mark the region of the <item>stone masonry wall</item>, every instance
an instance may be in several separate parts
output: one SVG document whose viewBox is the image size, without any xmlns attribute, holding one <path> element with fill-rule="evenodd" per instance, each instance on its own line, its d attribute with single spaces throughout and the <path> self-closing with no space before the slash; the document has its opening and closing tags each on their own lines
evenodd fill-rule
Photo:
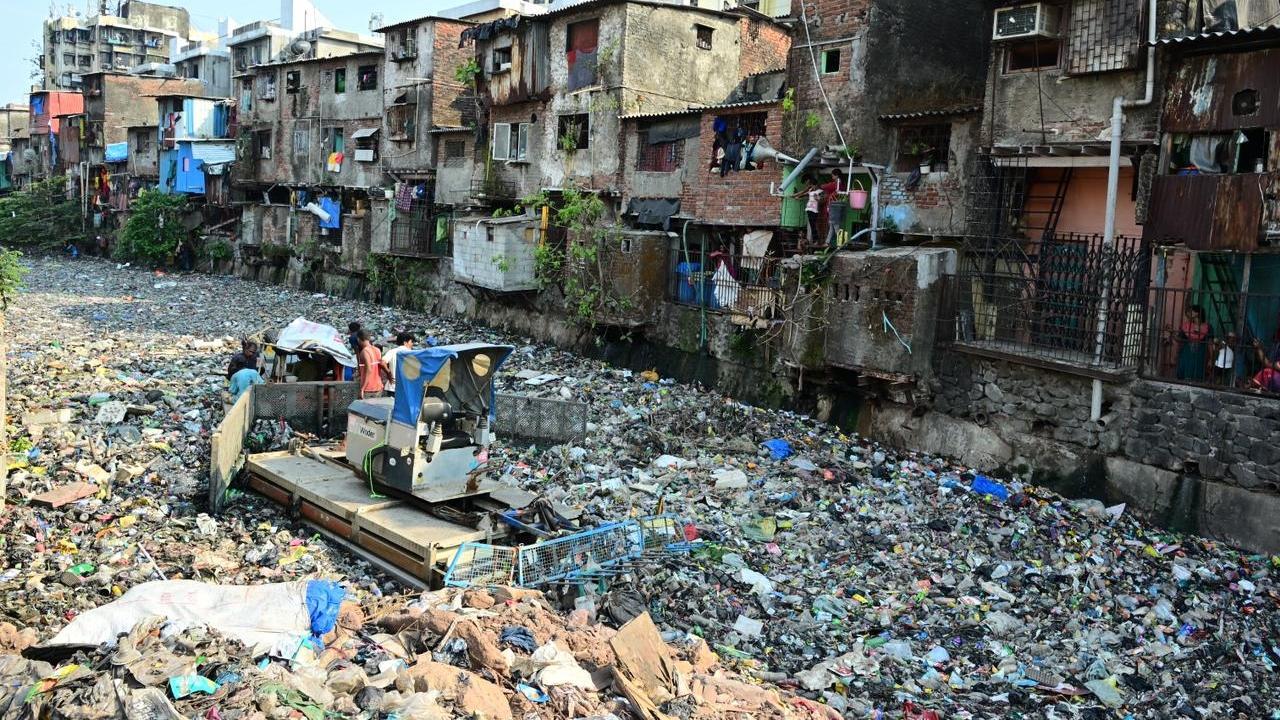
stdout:
<svg viewBox="0 0 1280 720">
<path fill-rule="evenodd" d="M 1050 370 L 947 352 L 938 364 L 933 410 L 989 427 L 1007 440 L 1024 434 L 1072 446 L 1081 453 L 1115 457 L 1164 471 L 1189 475 L 1242 489 L 1280 494 L 1280 403 L 1271 398 L 1142 380 L 1104 385 L 1103 415 L 1098 422 L 1090 421 L 1091 380 Z"/>
</svg>

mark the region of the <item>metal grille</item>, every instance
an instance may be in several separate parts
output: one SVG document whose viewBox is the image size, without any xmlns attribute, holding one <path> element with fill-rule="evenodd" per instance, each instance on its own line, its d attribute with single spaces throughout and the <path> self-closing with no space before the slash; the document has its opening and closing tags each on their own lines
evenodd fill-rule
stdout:
<svg viewBox="0 0 1280 720">
<path fill-rule="evenodd" d="M 687 254 L 678 249 L 671 251 L 669 299 L 676 304 L 698 306 L 755 317 L 772 318 L 780 303 L 780 266 L 778 257 L 758 257 L 717 252 L 706 255 L 706 265 L 704 269 L 699 255 Z"/>
<path fill-rule="evenodd" d="M 1041 241 L 1010 239 L 973 240 L 962 247 L 957 273 L 950 281 L 938 338 L 977 349 L 1113 371 L 1137 370 L 1145 324 L 1150 254 L 1139 238 L 1117 237 L 1113 249 L 1103 249 L 1101 235 L 1064 234 Z"/>
<path fill-rule="evenodd" d="M 445 574 L 444 582 L 446 586 L 465 587 L 477 585 L 514 584 L 525 587 L 535 587 L 564 582 L 583 582 L 626 572 L 647 556 L 688 551 L 693 545 L 684 538 L 685 521 L 673 515 L 643 517 L 605 525 L 530 545 L 515 547 L 496 546 L 480 543 L 468 543 L 459 548 Z"/>
<path fill-rule="evenodd" d="M 518 558 L 518 548 L 498 546 L 481 543 L 464 543 L 459 549 L 450 563 L 446 573 L 446 584 L 460 587 L 496 585 L 510 585 L 515 581 Z"/>
<path fill-rule="evenodd" d="M 655 172 L 675 172 L 683 166 L 685 140 L 679 140 L 649 144 L 647 132 L 641 132 L 639 139 L 639 148 L 636 169 L 640 171 Z"/>
<path fill-rule="evenodd" d="M 392 223 L 390 254 L 418 257 L 451 257 L 451 226 L 448 214 L 437 214 L 431 203 L 414 199 L 410 211 L 399 211 Z"/>
<path fill-rule="evenodd" d="M 496 411 L 500 433 L 507 436 L 545 443 L 562 443 L 585 437 L 588 418 L 588 407 L 585 403 L 554 398 L 543 398 L 509 394 L 497 394 L 495 398 Z"/>
<path fill-rule="evenodd" d="M 1266 369 L 1274 370 L 1280 355 L 1280 295 L 1255 294 L 1215 289 L 1159 288 L 1152 291 L 1153 322 L 1149 340 L 1151 344 L 1145 374 L 1156 379 L 1225 389 L 1261 391 L 1270 394 L 1280 394 L 1280 382 L 1273 381 Z M 1188 310 L 1192 310 L 1198 319 L 1188 317 Z"/>
<path fill-rule="evenodd" d="M 284 419 L 296 431 L 311 433 L 324 437 L 335 437 L 345 431 L 345 417 L 348 407 L 357 397 L 356 383 L 304 382 L 300 383 L 270 383 L 254 387 L 254 419 Z"/>
<path fill-rule="evenodd" d="M 1142 10 L 1138 0 L 1079 0 L 1072 5 L 1068 46 L 1067 72 L 1071 74 L 1097 73 L 1136 68 L 1141 47 L 1140 21 Z"/>
</svg>

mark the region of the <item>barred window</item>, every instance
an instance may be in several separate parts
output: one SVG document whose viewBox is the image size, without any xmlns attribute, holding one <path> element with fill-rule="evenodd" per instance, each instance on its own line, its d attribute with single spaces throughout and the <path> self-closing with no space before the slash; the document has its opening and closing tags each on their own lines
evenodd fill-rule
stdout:
<svg viewBox="0 0 1280 720">
<path fill-rule="evenodd" d="M 655 143 L 648 143 L 648 133 L 641 133 L 639 137 L 639 144 L 636 169 L 640 171 L 653 172 L 673 172 L 680 169 L 683 165 L 684 141 L 678 140 Z"/>
</svg>

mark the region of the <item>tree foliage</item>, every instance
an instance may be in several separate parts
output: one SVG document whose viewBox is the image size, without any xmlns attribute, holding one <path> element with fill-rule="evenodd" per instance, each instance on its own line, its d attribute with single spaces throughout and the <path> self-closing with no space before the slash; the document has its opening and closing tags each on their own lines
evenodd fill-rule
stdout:
<svg viewBox="0 0 1280 720">
<path fill-rule="evenodd" d="M 20 263 L 22 255 L 19 251 L 10 249 L 0 249 L 0 306 L 7 309 L 9 302 L 20 291 L 27 268 Z"/>
<path fill-rule="evenodd" d="M 69 242 L 81 240 L 84 236 L 81 208 L 77 202 L 67 199 L 65 180 L 56 179 L 33 183 L 28 187 L 0 198 L 0 240 L 7 244 L 40 249 L 63 248 Z"/>
<path fill-rule="evenodd" d="M 168 194 L 152 189 L 142 191 L 131 207 L 131 213 L 119 236 L 114 252 L 118 259 L 136 260 L 159 264 L 165 263 L 168 257 L 175 253 L 186 231 L 182 223 L 182 216 L 186 208 L 186 198 L 179 194 Z"/>
</svg>

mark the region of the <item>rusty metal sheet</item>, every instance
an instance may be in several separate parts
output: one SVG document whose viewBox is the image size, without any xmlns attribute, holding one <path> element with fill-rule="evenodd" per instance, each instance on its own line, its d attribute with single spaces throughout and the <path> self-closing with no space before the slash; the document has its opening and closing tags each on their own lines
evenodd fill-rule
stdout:
<svg viewBox="0 0 1280 720">
<path fill-rule="evenodd" d="M 1176 61 L 1176 70 L 1171 74 L 1167 89 L 1163 124 L 1165 132 L 1207 132 L 1259 127 L 1280 127 L 1280 104 L 1274 100 L 1280 96 L 1280 48 L 1243 53 L 1227 53 L 1185 57 Z M 1232 99 L 1242 90 L 1256 90 L 1259 98 L 1257 110 L 1251 114 L 1237 115 L 1233 113 Z"/>
<path fill-rule="evenodd" d="M 1144 226 L 1144 240 L 1154 244 L 1185 244 L 1188 249 L 1249 252 L 1256 249 L 1262 216 L 1262 193 L 1275 182 L 1275 176 L 1264 174 L 1237 174 L 1233 175 L 1168 175 L 1155 178 L 1152 187 L 1150 221 Z"/>
</svg>

